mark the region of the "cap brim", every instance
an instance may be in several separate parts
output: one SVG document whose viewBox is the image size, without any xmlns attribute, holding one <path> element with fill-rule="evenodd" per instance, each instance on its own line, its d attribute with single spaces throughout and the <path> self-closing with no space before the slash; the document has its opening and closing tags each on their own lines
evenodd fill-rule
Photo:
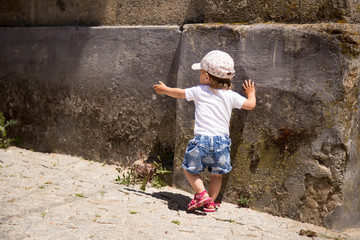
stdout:
<svg viewBox="0 0 360 240">
<path fill-rule="evenodd" d="M 190 67 L 194 70 L 201 70 L 201 64 L 200 63 L 196 63 L 194 64 Z"/>
</svg>

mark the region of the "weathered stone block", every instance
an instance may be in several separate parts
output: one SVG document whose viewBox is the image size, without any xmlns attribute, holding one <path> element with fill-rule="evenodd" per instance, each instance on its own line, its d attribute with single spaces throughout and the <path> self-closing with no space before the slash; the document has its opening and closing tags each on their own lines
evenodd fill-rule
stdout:
<svg viewBox="0 0 360 240">
<path fill-rule="evenodd" d="M 286 0 L 234 0 L 230 1 L 218 0 L 169 0 L 165 1 L 157 0 L 108 0 L 104 1 L 92 0 L 50 0 L 46 1 L 28 0 L 1 0 L 0 20 L 1 26 L 51 26 L 74 25 L 88 26 L 111 25 L 180 25 L 192 23 L 250 23 L 263 22 L 296 23 L 340 22 L 360 23 L 359 0 Z"/>
<path fill-rule="evenodd" d="M 198 84 L 199 73 L 190 69 L 191 64 L 199 61 L 209 50 L 220 49 L 232 55 L 236 63 L 235 89 L 242 94 L 241 85 L 245 79 L 254 79 L 257 87 L 257 107 L 254 111 L 234 110 L 230 131 L 233 144 L 231 153 L 234 170 L 225 176 L 223 190 L 220 195 L 224 200 L 235 202 L 241 197 L 251 199 L 251 206 L 272 213 L 337 229 L 359 226 L 360 218 L 360 148 L 359 75 L 360 37 L 358 25 L 340 24 L 293 25 L 262 24 L 255 25 L 186 25 L 182 34 L 177 27 L 102 27 L 98 28 L 72 27 L 0 28 L 0 86 L 0 111 L 4 112 L 6 117 L 20 121 L 10 134 L 22 138 L 21 147 L 42 151 L 57 152 L 82 156 L 94 160 L 128 164 L 139 159 L 144 159 L 165 151 L 175 151 L 173 179 L 176 186 L 190 190 L 180 166 L 187 143 L 193 134 L 194 112 L 193 103 L 156 95 L 151 86 L 160 79 L 170 86 L 189 87 Z"/>
<path fill-rule="evenodd" d="M 225 178 L 222 195 L 225 200 L 235 202 L 241 197 L 251 199 L 253 207 L 272 213 L 303 221 L 339 228 L 346 226 L 359 224 L 357 220 L 360 214 L 359 189 L 359 109 L 359 26 L 332 24 L 306 25 L 260 25 L 251 26 L 239 25 L 188 25 L 184 28 L 178 77 L 178 86 L 183 88 L 198 84 L 199 73 L 191 70 L 191 64 L 199 61 L 208 51 L 216 49 L 227 51 L 234 58 L 236 65 L 236 74 L 234 82 L 237 91 L 242 92 L 241 83 L 249 78 L 255 81 L 257 89 L 257 106 L 254 111 L 234 110 L 231 125 L 230 136 L 232 140 L 232 163 L 234 170 Z M 174 183 L 178 186 L 189 190 L 189 186 L 181 172 L 181 164 L 187 141 L 191 138 L 194 119 L 194 104 L 180 99 L 177 104 L 177 138 L 174 169 Z"/>
<path fill-rule="evenodd" d="M 153 92 L 152 85 L 161 80 L 172 86 L 176 85 L 178 51 L 181 35 L 178 25 L 165 27 L 98 27 L 94 28 L 84 27 L 66 27 L 50 28 L 46 27 L 28 28 L 0 28 L 0 87 L 0 111 L 4 112 L 8 118 L 16 119 L 20 122 L 11 134 L 22 139 L 20 146 L 40 151 L 72 154 L 99 161 L 119 162 L 126 164 L 140 158 L 148 158 L 149 154 L 174 148 L 175 128 L 175 101 L 158 96 Z"/>
</svg>

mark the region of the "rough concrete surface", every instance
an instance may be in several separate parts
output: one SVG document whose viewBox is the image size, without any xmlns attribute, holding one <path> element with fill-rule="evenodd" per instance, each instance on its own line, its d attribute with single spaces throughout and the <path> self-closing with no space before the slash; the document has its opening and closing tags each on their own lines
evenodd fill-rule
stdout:
<svg viewBox="0 0 360 240">
<path fill-rule="evenodd" d="M 102 1 L 94 0 L 50 0 L 46 1 L 28 0 L 0 0 L 0 26 L 50 26 L 77 25 L 88 26 L 111 25 L 181 25 L 191 23 L 252 23 L 257 22 L 299 23 L 342 22 L 359 23 L 359 13 L 360 4 L 358 0 L 289 0 L 285 1 L 281 0 L 209 0 L 169 0 L 165 1 L 159 0 L 106 0 Z"/>
<path fill-rule="evenodd" d="M 175 100 L 156 96 L 152 88 L 153 84 L 160 80 L 171 86 L 176 86 L 177 60 L 177 51 L 181 37 L 181 33 L 178 26 L 164 26 L 148 27 L 55 27 L 15 28 L 0 28 L 0 71 L 0 84 L 4 90 L 0 92 L 0 108 L 7 118 L 16 119 L 19 123 L 12 133 L 22 140 L 21 146 L 29 146 L 38 151 L 67 153 L 97 160 L 128 163 L 141 158 L 147 158 L 151 152 L 157 154 L 160 150 L 164 151 L 168 148 L 173 148 L 175 135 Z"/>
<path fill-rule="evenodd" d="M 234 203 L 241 197 L 252 199 L 251 205 L 267 212 L 340 230 L 350 225 L 360 227 L 359 198 L 360 188 L 359 143 L 359 68 L 359 26 L 344 24 L 320 24 L 302 25 L 268 24 L 246 25 L 212 24 L 194 24 L 184 26 L 182 37 L 178 78 L 178 86 L 184 88 L 199 84 L 199 73 L 191 70 L 191 64 L 199 61 L 209 51 L 215 49 L 226 51 L 234 58 L 236 75 L 233 80 L 236 91 L 243 95 L 241 83 L 250 78 L 255 82 L 257 92 L 257 106 L 253 111 L 234 110 L 230 126 L 232 172 L 225 179 L 220 197 Z M 177 132 L 174 168 L 174 182 L 177 187 L 190 190 L 181 170 L 181 166 L 187 143 L 193 137 L 194 111 L 194 104 L 185 100 L 177 100 Z"/>
<path fill-rule="evenodd" d="M 138 186 L 128 186 L 116 184 L 113 180 L 118 176 L 117 166 L 88 161 L 81 158 L 65 155 L 40 153 L 14 147 L 0 150 L 0 187 L 2 193 L 0 197 L 0 239 L 7 239 L 156 239 L 264 239 L 269 240 L 298 239 L 312 239 L 307 237 L 299 235 L 300 231 L 314 232 L 318 235 L 314 239 L 360 239 L 360 231 L 352 230 L 342 233 L 309 224 L 297 222 L 293 220 L 273 216 L 246 208 L 240 208 L 233 204 L 223 203 L 216 213 L 206 214 L 200 211 L 190 214 L 186 213 L 186 206 L 192 197 L 189 193 L 170 187 L 155 189 L 148 187 L 145 192 L 139 190 Z"/>
<path fill-rule="evenodd" d="M 241 93 L 241 82 L 249 77 L 255 81 L 257 88 L 257 107 L 251 112 L 235 110 L 231 121 L 232 157 L 233 171 L 226 176 L 220 198 L 235 203 L 239 198 L 244 197 L 251 200 L 251 206 L 266 212 L 339 230 L 349 227 L 360 227 L 360 203 L 359 126 L 360 26 L 356 24 L 320 24 L 304 25 L 274 24 L 196 24 L 183 26 L 111 27 L 32 27 L 0 28 L 0 111 L 4 112 L 6 118 L 17 120 L 18 124 L 9 130 L 10 136 L 19 137 L 22 141 L 18 146 L 39 151 L 72 154 L 92 160 L 130 164 L 139 159 L 155 158 L 162 154 L 175 155 L 173 180 L 177 187 L 191 191 L 182 172 L 181 165 L 186 145 L 193 134 L 194 109 L 192 103 L 155 94 L 152 85 L 160 80 L 172 87 L 189 87 L 198 83 L 199 72 L 191 71 L 191 64 L 199 61 L 209 50 L 220 49 L 230 53 L 235 60 L 236 75 L 234 81 L 235 89 Z M 169 157 L 171 167 L 173 158 Z"/>
</svg>

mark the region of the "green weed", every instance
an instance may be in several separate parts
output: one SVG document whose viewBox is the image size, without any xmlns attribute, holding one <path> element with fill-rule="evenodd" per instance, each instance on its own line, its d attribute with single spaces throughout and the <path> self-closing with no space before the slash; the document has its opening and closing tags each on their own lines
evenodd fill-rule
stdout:
<svg viewBox="0 0 360 240">
<path fill-rule="evenodd" d="M 137 182 L 137 180 L 134 173 L 135 169 L 133 167 L 126 170 L 126 172 L 124 172 L 123 171 L 123 166 L 120 168 L 115 169 L 120 173 L 122 172 L 122 178 L 119 174 L 118 176 L 115 180 L 117 183 L 129 186 L 131 183 L 131 185 L 135 185 Z"/>
<path fill-rule="evenodd" d="M 145 166 L 145 171 L 139 172 L 139 170 L 134 167 L 129 168 L 126 170 L 122 165 L 121 168 L 117 168 L 117 172 L 122 173 L 122 176 L 118 175 L 118 176 L 115 180 L 117 183 L 129 186 L 130 185 L 141 184 L 140 187 L 141 190 L 145 191 L 148 182 L 150 182 L 153 187 L 157 188 L 161 188 L 166 186 L 167 184 L 164 182 L 163 177 L 166 173 L 167 174 L 172 172 L 163 167 L 161 163 L 155 161 L 150 164 L 153 166 L 153 170 L 149 172 L 147 170 Z M 158 155 L 158 159 L 161 160 L 159 156 Z"/>
<path fill-rule="evenodd" d="M 178 220 L 174 220 L 170 222 L 178 225 L 180 225 L 181 222 Z"/>
<path fill-rule="evenodd" d="M 94 219 L 93 222 L 96 222 L 97 219 L 101 217 L 101 215 L 97 214 L 96 214 Z"/>
<path fill-rule="evenodd" d="M 160 176 L 154 176 L 152 179 L 152 186 L 158 189 L 166 186 L 166 183 L 162 180 Z"/>
<path fill-rule="evenodd" d="M 162 178 L 165 174 L 171 173 L 171 171 L 169 171 L 163 167 L 161 163 L 155 162 L 152 163 L 153 167 L 154 165 L 154 169 L 155 169 L 150 181 L 152 186 L 158 189 L 166 186 L 167 185 Z M 143 187 L 145 188 L 142 190 L 145 190 L 146 183 L 143 182 L 142 188 Z M 160 161 L 160 157 L 158 157 L 159 159 Z"/>
<path fill-rule="evenodd" d="M 240 196 L 240 197 L 237 201 L 239 206 L 244 207 L 249 207 L 249 206 L 251 202 L 251 200 L 242 196 Z"/>
<path fill-rule="evenodd" d="M 8 138 L 7 135 L 7 128 L 13 125 L 17 124 L 17 121 L 13 120 L 6 121 L 6 120 L 2 112 L 0 112 L 0 148 L 6 148 L 10 146 L 12 142 L 17 141 L 14 139 Z"/>
</svg>

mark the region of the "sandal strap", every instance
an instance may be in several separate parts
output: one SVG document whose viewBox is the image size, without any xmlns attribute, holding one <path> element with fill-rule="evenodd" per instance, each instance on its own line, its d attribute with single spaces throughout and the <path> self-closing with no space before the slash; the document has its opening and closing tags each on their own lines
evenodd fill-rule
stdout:
<svg viewBox="0 0 360 240">
<path fill-rule="evenodd" d="M 188 205 L 188 210 L 190 210 L 198 208 L 204 205 L 209 203 L 211 200 L 211 198 L 210 197 L 204 198 L 204 195 L 208 193 L 207 192 L 206 190 L 200 193 L 197 193 L 195 194 L 193 199 Z"/>
<path fill-rule="evenodd" d="M 200 194 L 202 196 L 206 193 L 208 192 L 205 190 L 202 192 L 197 194 Z"/>
<path fill-rule="evenodd" d="M 210 202 L 205 205 L 207 206 L 214 206 L 215 208 L 219 208 L 220 206 L 220 204 L 215 202 Z"/>
<path fill-rule="evenodd" d="M 195 194 L 195 197 L 198 199 L 196 200 L 201 200 L 203 197 L 207 192 L 205 189 L 203 192 Z"/>
</svg>

